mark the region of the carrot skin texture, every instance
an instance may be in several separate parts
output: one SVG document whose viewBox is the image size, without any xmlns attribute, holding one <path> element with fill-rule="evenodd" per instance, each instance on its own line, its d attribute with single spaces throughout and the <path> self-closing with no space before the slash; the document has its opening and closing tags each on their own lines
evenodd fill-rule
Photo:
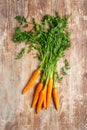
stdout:
<svg viewBox="0 0 87 130">
<path fill-rule="evenodd" d="M 46 94 L 47 90 L 45 88 L 44 92 L 45 91 L 43 104 L 43 108 L 46 109 Z"/>
<path fill-rule="evenodd" d="M 43 89 L 40 93 L 37 106 L 36 111 L 36 113 L 39 113 L 41 109 L 44 99 L 44 95 L 45 93 Z"/>
<path fill-rule="evenodd" d="M 46 101 L 46 109 L 49 107 L 51 99 L 52 91 L 53 83 L 53 79 L 51 77 L 48 82 L 47 90 Z"/>
<path fill-rule="evenodd" d="M 33 108 L 36 104 L 38 100 L 40 92 L 41 91 L 43 87 L 43 83 L 39 83 L 36 87 L 36 89 L 34 94 L 33 103 L 32 101 L 32 106 Z"/>
<path fill-rule="evenodd" d="M 38 69 L 36 70 L 35 71 L 27 84 L 23 90 L 22 94 L 24 94 L 32 87 L 36 80 L 39 76 L 40 74 L 40 70 Z"/>
<path fill-rule="evenodd" d="M 53 88 L 52 90 L 52 94 L 54 103 L 56 109 L 58 110 L 59 106 L 59 102 L 58 89 L 57 88 Z"/>
</svg>

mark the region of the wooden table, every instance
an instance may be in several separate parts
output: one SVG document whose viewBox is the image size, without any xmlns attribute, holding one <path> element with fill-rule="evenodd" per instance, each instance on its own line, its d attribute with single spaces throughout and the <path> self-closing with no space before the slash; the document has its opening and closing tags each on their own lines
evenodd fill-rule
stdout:
<svg viewBox="0 0 87 130">
<path fill-rule="evenodd" d="M 87 130 L 87 0 L 0 0 L 0 130 Z M 17 26 L 17 22 L 13 19 L 17 15 L 23 15 L 29 19 L 30 21 L 32 17 L 35 17 L 38 22 L 44 14 L 54 14 L 57 10 L 62 16 L 66 14 L 71 14 L 69 25 L 69 29 L 72 33 L 71 37 L 72 45 L 71 49 L 66 53 L 66 55 L 70 61 L 71 67 L 72 68 L 68 71 L 68 75 L 63 80 L 60 85 L 59 90 L 60 103 L 60 107 L 59 111 L 55 111 L 53 101 L 47 111 L 42 110 L 39 114 L 35 114 L 35 110 L 31 108 L 32 96 L 35 88 L 34 87 L 26 94 L 22 96 L 21 92 L 32 73 L 35 70 L 39 63 L 33 56 L 35 52 L 29 54 L 25 54 L 23 58 L 17 61 L 14 59 L 17 54 L 24 45 L 16 44 L 13 43 L 12 38 L 14 32 L 14 28 Z"/>
</svg>

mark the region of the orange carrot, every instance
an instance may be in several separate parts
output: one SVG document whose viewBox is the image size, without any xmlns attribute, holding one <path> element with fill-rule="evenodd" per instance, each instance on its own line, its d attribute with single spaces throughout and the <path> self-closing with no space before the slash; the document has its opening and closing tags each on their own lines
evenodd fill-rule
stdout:
<svg viewBox="0 0 87 130">
<path fill-rule="evenodd" d="M 43 87 L 43 83 L 39 82 L 41 83 L 38 83 L 37 87 L 36 85 L 36 90 L 35 91 L 33 100 L 32 105 L 33 108 L 36 104 L 38 100 L 40 92 L 41 91 Z"/>
<path fill-rule="evenodd" d="M 46 92 L 47 92 L 45 87 L 45 90 L 43 91 L 45 91 L 43 104 L 44 109 L 46 109 Z"/>
<path fill-rule="evenodd" d="M 46 106 L 46 110 L 48 108 L 50 104 L 52 91 L 53 83 L 53 79 L 51 77 L 48 82 L 47 91 L 47 96 L 46 97 L 47 101 Z"/>
<path fill-rule="evenodd" d="M 43 89 L 40 93 L 37 106 L 36 112 L 39 113 L 40 111 L 44 100 L 44 96 L 45 92 Z"/>
<path fill-rule="evenodd" d="M 54 102 L 55 108 L 58 109 L 59 107 L 59 100 L 58 93 L 58 89 L 57 88 L 53 88 L 52 90 L 52 94 Z"/>
<path fill-rule="evenodd" d="M 27 84 L 23 90 L 23 92 L 21 93 L 25 94 L 33 85 L 36 80 L 39 76 L 40 74 L 40 70 L 39 69 L 35 70 L 35 71 L 32 76 L 30 80 Z"/>
</svg>

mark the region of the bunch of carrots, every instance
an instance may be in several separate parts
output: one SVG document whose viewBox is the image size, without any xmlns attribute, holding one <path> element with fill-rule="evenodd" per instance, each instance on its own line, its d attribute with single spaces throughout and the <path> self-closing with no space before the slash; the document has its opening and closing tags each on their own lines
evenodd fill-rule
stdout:
<svg viewBox="0 0 87 130">
<path fill-rule="evenodd" d="M 29 22 L 22 16 L 16 16 L 15 19 L 19 22 L 20 26 L 16 27 L 14 36 L 13 37 L 13 41 L 16 42 L 24 42 L 26 46 L 27 47 L 23 48 L 22 49 L 18 54 L 16 58 L 17 59 L 21 58 L 26 51 L 28 52 L 33 51 L 33 49 L 37 50 L 36 58 L 37 57 L 39 61 L 40 59 L 40 64 L 33 74 L 29 81 L 23 90 L 22 94 L 23 93 L 24 94 L 33 86 L 35 82 L 38 78 L 40 75 L 40 81 L 37 85 L 35 91 L 32 104 L 32 108 L 36 106 L 36 111 L 37 113 L 40 112 L 41 108 L 48 109 L 49 106 L 51 101 L 51 97 L 53 97 L 54 104 L 56 109 L 60 108 L 59 107 L 59 100 L 58 89 L 56 86 L 56 82 L 60 82 L 67 73 L 66 74 L 66 70 L 70 68 L 69 62 L 68 62 L 66 58 L 64 61 L 64 67 L 63 65 L 60 72 L 60 76 L 57 70 L 57 64 L 59 60 L 65 56 L 65 51 L 70 48 L 71 44 L 70 39 L 70 34 L 67 30 L 68 20 L 69 16 L 65 16 L 64 18 L 61 18 L 59 14 L 57 13 L 54 15 L 56 16 L 46 15 L 42 18 L 42 23 L 40 24 L 36 22 L 34 18 L 32 20 L 33 28 L 29 31 L 24 30 L 25 27 L 29 27 Z"/>
<path fill-rule="evenodd" d="M 33 102 L 32 103 L 32 107 L 34 107 L 37 103 L 37 107 L 36 111 L 37 113 L 40 112 L 40 111 L 43 105 L 44 109 L 47 109 L 49 107 L 51 99 L 51 94 L 53 97 L 54 103 L 57 110 L 59 108 L 59 104 L 58 89 L 55 87 L 53 87 L 53 78 L 49 78 L 47 86 L 46 85 L 45 87 L 43 82 L 38 83 L 36 87 L 36 89 L 34 95 Z M 40 75 L 41 72 L 40 69 L 37 69 L 33 74 L 30 80 L 26 86 L 23 90 L 23 92 L 21 93 L 25 94 L 34 84 L 36 80 Z"/>
</svg>

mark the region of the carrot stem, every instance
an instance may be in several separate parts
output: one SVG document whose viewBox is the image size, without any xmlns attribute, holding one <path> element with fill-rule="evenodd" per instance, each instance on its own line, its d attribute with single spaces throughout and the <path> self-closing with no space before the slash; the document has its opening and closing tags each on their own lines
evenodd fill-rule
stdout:
<svg viewBox="0 0 87 130">
<path fill-rule="evenodd" d="M 22 94 L 25 94 L 33 85 L 36 80 L 39 76 L 40 74 L 40 70 L 38 69 L 36 70 L 35 71 L 32 76 L 30 80 L 27 84 L 23 90 Z"/>
</svg>

